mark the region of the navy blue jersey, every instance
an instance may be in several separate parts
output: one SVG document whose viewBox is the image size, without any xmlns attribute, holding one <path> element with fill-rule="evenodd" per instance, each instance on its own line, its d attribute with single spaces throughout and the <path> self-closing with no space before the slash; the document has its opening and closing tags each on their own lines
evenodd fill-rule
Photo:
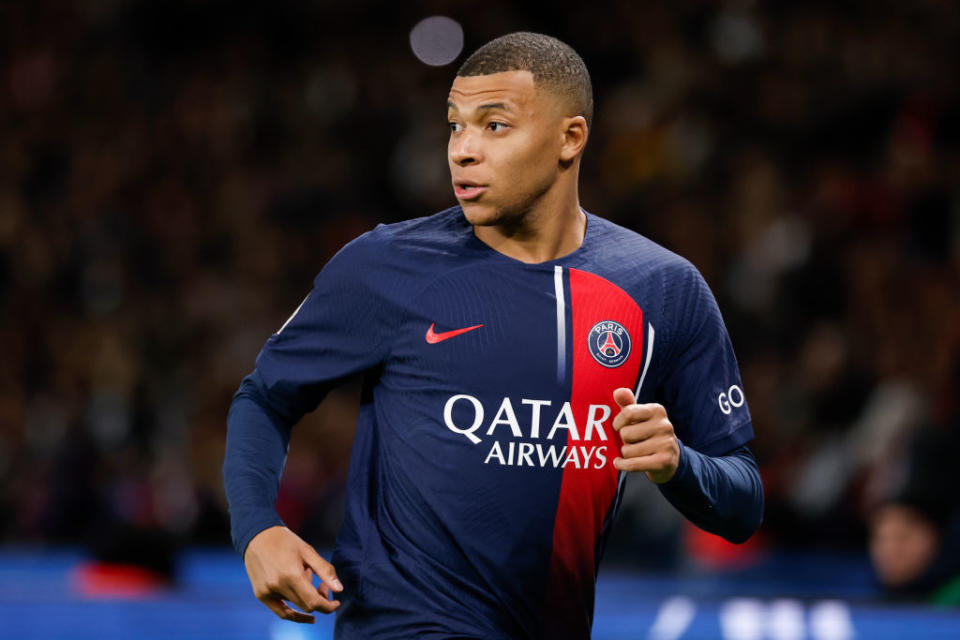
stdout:
<svg viewBox="0 0 960 640">
<path fill-rule="evenodd" d="M 349 471 L 346 513 L 332 560 L 345 587 L 335 627 L 339 638 L 475 637 L 480 638 L 589 638 L 597 568 L 625 475 L 613 468 L 621 443 L 611 424 L 618 410 L 611 393 L 620 386 L 636 390 L 638 401 L 663 403 L 679 439 L 690 449 L 711 456 L 730 452 L 753 438 L 752 427 L 734 354 L 717 305 L 702 277 L 689 262 L 633 232 L 588 213 L 584 242 L 574 253 L 549 262 L 529 265 L 500 254 L 477 239 L 459 206 L 429 217 L 378 227 L 345 246 L 316 277 L 313 290 L 279 332 L 268 340 L 245 384 L 266 400 L 271 415 L 290 425 L 311 409 L 345 376 L 365 371 L 365 386 Z M 241 549 L 256 531 L 236 533 Z"/>
</svg>

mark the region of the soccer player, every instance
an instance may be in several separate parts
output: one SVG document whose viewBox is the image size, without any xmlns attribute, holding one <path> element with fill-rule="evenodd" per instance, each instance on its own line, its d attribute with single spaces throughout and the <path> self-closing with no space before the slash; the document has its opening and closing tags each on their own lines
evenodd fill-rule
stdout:
<svg viewBox="0 0 960 640">
<path fill-rule="evenodd" d="M 256 596 L 278 616 L 298 622 L 313 621 L 310 611 L 337 612 L 337 638 L 590 638 L 597 569 L 627 474 L 646 476 L 693 523 L 733 541 L 744 541 L 760 526 L 763 494 L 755 460 L 745 445 L 754 435 L 730 340 L 710 290 L 692 264 L 643 237 L 581 209 L 577 177 L 592 118 L 592 91 L 586 66 L 573 49 L 550 36 L 515 32 L 482 46 L 460 68 L 448 96 L 449 165 L 458 206 L 424 218 L 378 227 L 347 244 L 320 272 L 308 297 L 262 349 L 253 372 L 243 380 L 229 412 L 224 472 L 235 547 L 241 552 Z M 364 385 L 348 480 L 346 513 L 330 563 L 281 522 L 273 506 L 292 428 L 341 378 L 363 371 Z"/>
</svg>

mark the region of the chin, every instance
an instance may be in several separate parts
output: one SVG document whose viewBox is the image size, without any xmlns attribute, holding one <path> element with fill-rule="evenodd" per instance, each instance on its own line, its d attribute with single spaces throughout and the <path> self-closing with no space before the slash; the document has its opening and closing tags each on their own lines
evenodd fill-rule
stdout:
<svg viewBox="0 0 960 640">
<path fill-rule="evenodd" d="M 465 217 L 470 224 L 478 226 L 493 226 L 502 223 L 504 217 L 501 211 L 495 207 L 477 202 L 462 202 L 461 200 L 460 204 Z"/>
</svg>

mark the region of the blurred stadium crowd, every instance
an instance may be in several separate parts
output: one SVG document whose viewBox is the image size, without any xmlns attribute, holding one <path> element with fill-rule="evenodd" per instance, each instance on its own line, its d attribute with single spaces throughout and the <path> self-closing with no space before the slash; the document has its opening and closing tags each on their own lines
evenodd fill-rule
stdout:
<svg viewBox="0 0 960 640">
<path fill-rule="evenodd" d="M 0 3 L 0 337 L 0 541 L 105 543 L 137 530 L 169 544 L 229 542 L 220 472 L 228 402 L 263 342 L 301 301 L 317 271 L 344 242 L 377 224 L 432 213 L 455 203 L 446 170 L 444 99 L 457 64 L 428 68 L 410 54 L 407 31 L 423 16 L 444 12 L 464 25 L 468 50 L 508 30 L 539 30 L 565 39 L 583 55 L 594 78 L 598 114 L 585 159 L 581 198 L 585 208 L 649 236 L 697 264 L 719 299 L 740 360 L 768 499 L 763 541 L 771 547 L 865 548 L 868 526 L 884 503 L 906 504 L 945 533 L 956 510 L 960 355 L 960 95 L 957 88 L 960 5 L 950 0 L 817 2 L 524 3 L 412 2 L 383 13 L 376 3 L 272 2 L 253 9 L 248 2 L 41 1 Z M 279 504 L 286 521 L 319 546 L 333 543 L 358 391 L 350 382 L 296 428 Z M 619 527 L 639 539 L 676 534 L 678 523 L 633 488 Z"/>
</svg>

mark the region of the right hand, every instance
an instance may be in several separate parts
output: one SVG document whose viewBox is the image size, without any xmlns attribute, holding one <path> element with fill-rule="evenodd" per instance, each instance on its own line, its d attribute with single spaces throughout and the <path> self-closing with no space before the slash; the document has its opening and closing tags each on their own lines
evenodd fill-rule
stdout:
<svg viewBox="0 0 960 640">
<path fill-rule="evenodd" d="M 340 607 L 340 601 L 330 599 L 330 591 L 339 592 L 343 589 L 333 566 L 318 554 L 315 549 L 286 527 L 274 526 L 259 533 L 250 541 L 244 555 L 244 562 L 255 596 L 280 618 L 300 623 L 313 623 L 316 619 L 307 612 L 318 611 L 328 614 Z M 313 588 L 312 574 L 317 574 L 321 581 L 319 587 Z M 294 610 L 284 601 L 290 601 L 302 611 Z"/>
</svg>

